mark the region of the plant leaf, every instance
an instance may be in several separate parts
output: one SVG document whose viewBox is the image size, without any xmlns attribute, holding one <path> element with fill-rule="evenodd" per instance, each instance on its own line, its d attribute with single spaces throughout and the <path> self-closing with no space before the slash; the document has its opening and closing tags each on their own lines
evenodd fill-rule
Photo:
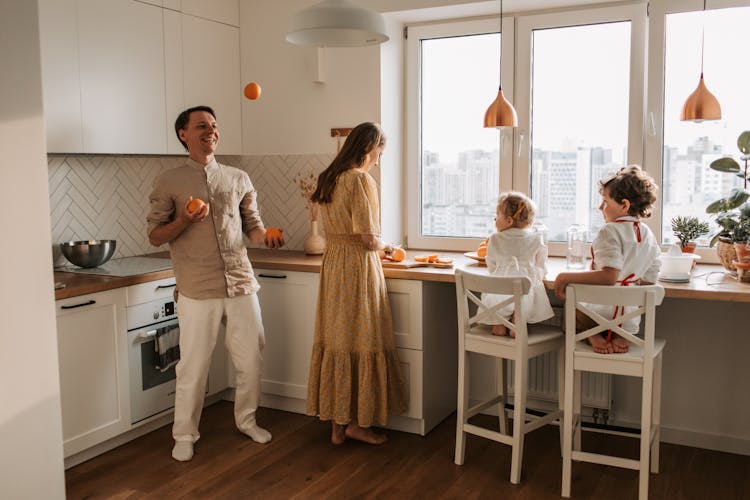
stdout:
<svg viewBox="0 0 750 500">
<path fill-rule="evenodd" d="M 727 200 L 729 204 L 729 209 L 733 209 L 738 207 L 747 201 L 750 197 L 750 193 L 744 190 L 735 188 L 731 193 Z"/>
<path fill-rule="evenodd" d="M 740 166 L 737 161 L 730 157 L 723 157 L 713 161 L 709 166 L 710 168 L 718 171 L 725 172 L 736 173 L 740 171 Z"/>
<path fill-rule="evenodd" d="M 737 143 L 739 150 L 744 154 L 750 154 L 750 131 L 744 131 L 739 135 Z"/>
</svg>

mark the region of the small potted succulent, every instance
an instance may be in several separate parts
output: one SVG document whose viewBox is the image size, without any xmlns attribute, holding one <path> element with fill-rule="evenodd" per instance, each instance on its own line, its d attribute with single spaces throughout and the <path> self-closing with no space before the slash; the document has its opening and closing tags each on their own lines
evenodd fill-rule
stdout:
<svg viewBox="0 0 750 500">
<path fill-rule="evenodd" d="M 702 221 L 696 217 L 692 216 L 678 216 L 671 219 L 671 227 L 674 235 L 678 238 L 680 247 L 683 253 L 693 253 L 697 245 L 695 240 L 700 237 L 708 234 L 710 230 L 708 223 Z"/>
<path fill-rule="evenodd" d="M 734 271 L 736 266 L 732 263 L 738 259 L 734 243 L 747 243 L 750 236 L 750 206 L 747 202 L 750 194 L 747 189 L 748 175 L 748 162 L 750 158 L 750 131 L 744 131 L 738 136 L 737 145 L 741 153 L 740 160 L 745 165 L 741 166 L 738 161 L 730 157 L 723 157 L 713 161 L 709 166 L 712 170 L 733 174 L 743 179 L 743 188 L 733 188 L 727 197 L 718 200 L 708 205 L 706 209 L 707 213 L 715 215 L 715 220 L 721 229 L 711 239 L 710 246 L 717 244 L 717 252 L 723 265 L 727 270 Z"/>
</svg>

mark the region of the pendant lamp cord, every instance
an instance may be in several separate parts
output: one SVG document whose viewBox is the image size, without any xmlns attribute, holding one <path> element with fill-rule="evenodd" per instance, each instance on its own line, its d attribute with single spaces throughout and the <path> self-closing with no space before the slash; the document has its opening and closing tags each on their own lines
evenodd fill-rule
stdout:
<svg viewBox="0 0 750 500">
<path fill-rule="evenodd" d="M 701 79 L 703 79 L 704 62 L 705 30 L 705 20 L 706 0 L 703 1 L 702 25 L 701 53 Z"/>
<path fill-rule="evenodd" d="M 502 0 L 500 0 L 500 36 L 501 48 L 499 74 L 500 78 L 499 89 L 502 89 L 502 31 L 503 9 L 503 4 Z"/>
</svg>

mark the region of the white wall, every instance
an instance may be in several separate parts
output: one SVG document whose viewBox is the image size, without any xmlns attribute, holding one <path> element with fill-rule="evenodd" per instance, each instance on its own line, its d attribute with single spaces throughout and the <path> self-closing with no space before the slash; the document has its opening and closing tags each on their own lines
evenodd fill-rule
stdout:
<svg viewBox="0 0 750 500">
<path fill-rule="evenodd" d="M 51 265 L 49 203 L 45 139 L 43 122 L 37 2 L 24 0 L 1 0 L 0 5 L 0 38 L 3 49 L 0 53 L 0 67 L 5 68 L 0 79 L 0 150 L 3 154 L 3 165 L 0 171 L 0 226 L 3 230 L 3 268 L 0 283 L 0 303 L 4 306 L 0 333 L 0 472 L 0 496 L 7 498 L 53 499 L 65 497 L 63 465 L 62 436 L 53 281 Z"/>
</svg>

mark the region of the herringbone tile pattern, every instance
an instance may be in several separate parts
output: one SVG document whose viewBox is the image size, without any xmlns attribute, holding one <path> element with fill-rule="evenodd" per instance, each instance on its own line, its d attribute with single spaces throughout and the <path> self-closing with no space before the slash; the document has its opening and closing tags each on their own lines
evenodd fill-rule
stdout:
<svg viewBox="0 0 750 500">
<path fill-rule="evenodd" d="M 117 239 L 117 248 L 114 258 L 140 255 L 168 249 L 151 247 L 146 235 L 146 217 L 149 208 L 148 197 L 154 178 L 166 170 L 180 165 L 184 157 L 168 156 L 142 156 L 50 155 L 48 161 L 52 238 L 55 243 L 72 240 L 94 239 Z M 294 180 L 296 174 L 311 171 L 317 175 L 332 161 L 332 155 L 287 155 L 283 156 L 225 156 L 218 158 L 221 163 L 238 167 L 247 171 L 257 191 L 261 216 L 266 226 L 276 226 L 284 229 L 288 250 L 302 250 L 304 241 L 309 231 L 309 218 L 307 206 Z M 55 244 L 53 250 L 54 266 L 68 264 Z"/>
</svg>

